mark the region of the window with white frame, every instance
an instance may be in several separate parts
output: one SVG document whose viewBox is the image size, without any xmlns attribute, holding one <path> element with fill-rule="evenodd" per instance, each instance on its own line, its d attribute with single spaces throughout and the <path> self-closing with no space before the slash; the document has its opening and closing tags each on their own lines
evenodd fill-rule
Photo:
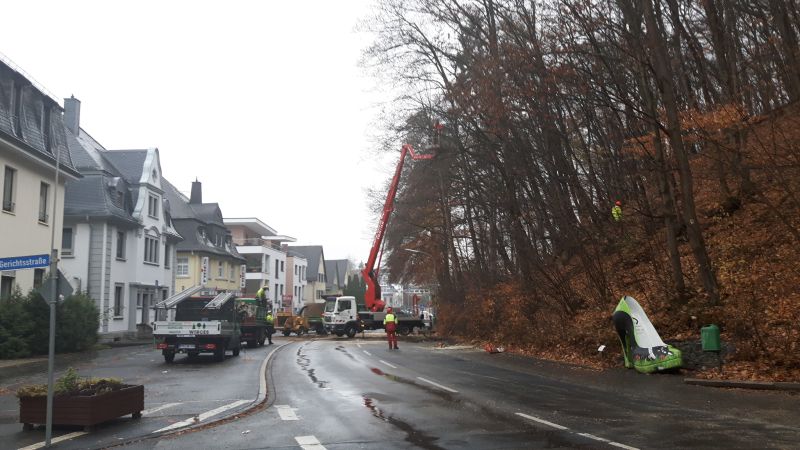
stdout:
<svg viewBox="0 0 800 450">
<path fill-rule="evenodd" d="M 114 308 L 113 315 L 116 317 L 122 316 L 123 307 L 124 301 L 124 285 L 120 284 L 115 284 L 114 291 Z"/>
<path fill-rule="evenodd" d="M 73 255 L 73 228 L 63 228 L 62 233 L 62 255 L 69 256 Z"/>
<path fill-rule="evenodd" d="M 145 236 L 144 243 L 144 262 L 151 264 L 158 264 L 159 260 L 159 247 L 160 243 L 158 238 L 150 236 Z"/>
<path fill-rule="evenodd" d="M 38 221 L 45 224 L 49 222 L 48 206 L 49 188 L 49 184 L 42 182 L 41 181 L 40 185 L 39 211 L 38 212 Z"/>
<path fill-rule="evenodd" d="M 176 276 L 182 277 L 189 276 L 189 257 L 178 257 L 177 259 L 176 272 Z"/>
<path fill-rule="evenodd" d="M 14 204 L 16 189 L 16 169 L 8 166 L 5 166 L 3 182 L 3 191 L 2 210 L 8 212 L 15 212 L 15 202 Z"/>
<path fill-rule="evenodd" d="M 148 216 L 155 218 L 159 218 L 158 209 L 158 205 L 159 201 L 158 197 L 152 194 L 149 194 L 148 199 Z"/>
<path fill-rule="evenodd" d="M 126 235 L 124 231 L 117 231 L 117 235 L 116 259 L 125 260 Z"/>
<path fill-rule="evenodd" d="M 224 263 L 223 261 L 219 261 L 218 264 L 218 278 L 220 278 L 220 279 L 224 277 Z"/>
</svg>

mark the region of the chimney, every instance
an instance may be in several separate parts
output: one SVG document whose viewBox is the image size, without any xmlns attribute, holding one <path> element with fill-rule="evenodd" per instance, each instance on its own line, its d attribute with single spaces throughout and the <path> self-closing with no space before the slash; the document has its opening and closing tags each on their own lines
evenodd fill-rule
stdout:
<svg viewBox="0 0 800 450">
<path fill-rule="evenodd" d="M 81 102 L 73 96 L 64 99 L 64 121 L 67 128 L 77 137 L 79 133 L 80 123 L 80 108 Z"/>
<path fill-rule="evenodd" d="M 192 182 L 191 194 L 189 204 L 202 204 L 202 187 L 201 183 L 196 178 L 196 182 Z"/>
</svg>

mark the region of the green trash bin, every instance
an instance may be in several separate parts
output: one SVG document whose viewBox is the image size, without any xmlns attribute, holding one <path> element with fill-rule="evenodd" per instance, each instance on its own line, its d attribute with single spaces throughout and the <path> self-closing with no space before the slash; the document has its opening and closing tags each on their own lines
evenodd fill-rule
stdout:
<svg viewBox="0 0 800 450">
<path fill-rule="evenodd" d="M 721 348 L 720 337 L 720 328 L 716 325 L 712 324 L 701 328 L 701 337 L 702 349 L 703 351 L 720 352 Z"/>
</svg>

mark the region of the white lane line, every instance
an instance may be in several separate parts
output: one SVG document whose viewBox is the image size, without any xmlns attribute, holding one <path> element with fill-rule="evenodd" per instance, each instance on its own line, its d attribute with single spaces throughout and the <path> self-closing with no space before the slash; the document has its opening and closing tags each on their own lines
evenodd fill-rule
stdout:
<svg viewBox="0 0 800 450">
<path fill-rule="evenodd" d="M 609 445 L 621 448 L 628 450 L 639 450 L 639 449 L 635 447 L 627 446 L 627 445 L 611 441 L 608 441 Z"/>
<path fill-rule="evenodd" d="M 394 365 L 383 360 L 379 360 L 380 363 L 387 365 L 387 366 L 392 368 L 397 369 L 397 366 Z"/>
<path fill-rule="evenodd" d="M 246 403 L 249 403 L 253 400 L 240 400 L 235 402 L 225 405 L 203 413 L 189 419 L 175 423 L 152 432 L 152 433 L 156 433 L 173 430 L 175 429 L 184 427 L 201 422 L 209 418 L 236 407 Z"/>
<path fill-rule="evenodd" d="M 326 450 L 326 449 L 315 436 L 312 435 L 308 436 L 298 436 L 294 438 L 303 450 Z"/>
<path fill-rule="evenodd" d="M 277 405 L 275 406 L 282 420 L 299 420 L 295 413 L 295 409 L 288 405 Z"/>
<path fill-rule="evenodd" d="M 182 404 L 183 403 L 168 403 L 157 407 L 155 407 L 141 412 L 143 416 L 147 416 L 155 413 L 162 410 Z"/>
<path fill-rule="evenodd" d="M 373 355 L 369 352 L 365 350 L 362 351 L 369 356 L 371 356 Z"/>
<path fill-rule="evenodd" d="M 458 391 L 442 385 L 440 384 L 424 378 L 422 377 L 417 377 L 417 379 L 435 386 L 447 391 L 454 393 L 458 393 Z"/>
<path fill-rule="evenodd" d="M 560 425 L 532 416 L 522 413 L 517 413 L 517 415 L 542 424 L 547 425 L 560 430 L 568 430 L 568 428 L 564 426 Z"/>
<path fill-rule="evenodd" d="M 362 346 L 362 344 L 360 343 L 356 343 L 356 344 L 360 349 Z"/>
<path fill-rule="evenodd" d="M 53 444 L 64 441 L 72 439 L 89 433 L 82 431 L 67 434 L 57 437 L 51 439 L 51 444 Z M 25 447 L 18 449 L 20 450 L 35 450 L 46 447 L 44 441 Z"/>
<path fill-rule="evenodd" d="M 587 433 L 577 433 L 578 435 L 589 438 L 595 440 L 603 442 L 610 442 L 609 440 L 604 438 L 600 437 Z"/>
</svg>

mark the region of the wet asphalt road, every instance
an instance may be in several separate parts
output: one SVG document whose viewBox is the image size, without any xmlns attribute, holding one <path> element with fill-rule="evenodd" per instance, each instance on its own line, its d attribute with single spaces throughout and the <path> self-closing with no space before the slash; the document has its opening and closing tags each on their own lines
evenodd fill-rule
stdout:
<svg viewBox="0 0 800 450">
<path fill-rule="evenodd" d="M 506 355 L 491 355 L 474 349 L 438 350 L 431 344 L 403 343 L 399 351 L 390 351 L 382 340 L 327 339 L 289 343 L 278 350 L 270 368 L 268 407 L 255 414 L 219 427 L 153 443 L 153 448 L 280 448 L 335 449 L 409 449 L 638 448 L 796 448 L 800 443 L 800 397 L 774 392 L 723 391 L 684 385 L 678 376 L 646 376 L 623 370 L 600 372 Z"/>
<path fill-rule="evenodd" d="M 267 369 L 267 402 L 249 414 L 232 421 L 191 432 L 139 440 L 122 448 L 195 449 L 205 448 L 378 449 L 671 448 L 800 448 L 800 396 L 785 393 L 714 389 L 684 385 L 681 377 L 664 375 L 646 376 L 622 369 L 601 372 L 505 354 L 493 355 L 474 349 L 436 349 L 433 344 L 402 342 L 400 351 L 390 351 L 380 339 L 275 339 L 278 345 Z M 165 365 L 156 352 L 140 349 L 111 357 L 137 382 L 145 382 L 147 389 L 146 409 L 165 407 L 136 422 L 126 418 L 100 428 L 96 432 L 61 443 L 58 448 L 98 448 L 151 432 L 199 413 L 257 397 L 259 367 L 270 348 L 265 347 L 217 365 L 209 361 L 189 365 L 179 358 L 173 366 Z M 215 417 L 246 409 L 253 403 L 243 403 Z M 5 443 L 5 422 L 0 420 L 0 437 Z M 0 396 L 0 411 L 7 408 L 7 396 Z M 23 434 L 17 423 L 17 438 Z M 106 369 L 96 368 L 100 377 Z"/>
</svg>

